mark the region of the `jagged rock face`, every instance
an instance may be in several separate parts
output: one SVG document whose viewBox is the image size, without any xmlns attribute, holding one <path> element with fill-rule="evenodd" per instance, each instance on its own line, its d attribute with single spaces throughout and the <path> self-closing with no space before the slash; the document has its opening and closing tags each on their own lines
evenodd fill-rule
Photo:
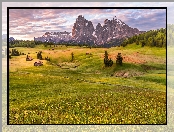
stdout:
<svg viewBox="0 0 174 132">
<path fill-rule="evenodd" d="M 103 34 L 104 36 L 103 32 L 104 34 L 103 28 L 99 22 L 98 25 L 96 27 L 95 34 L 97 39 L 96 40 L 97 45 L 98 44 L 102 44 L 103 42 Z"/>
<path fill-rule="evenodd" d="M 141 32 L 136 28 L 132 28 L 130 27 L 120 20 L 112 18 L 114 19 L 112 20 L 108 20 L 107 18 L 104 22 L 104 24 L 102 27 L 100 23 L 99 22 L 97 26 L 96 27 L 95 34 L 97 38 L 96 39 L 96 43 L 99 44 L 103 44 L 110 41 L 112 39 L 120 39 L 134 36 L 134 35 L 142 33 L 143 32 Z"/>
<path fill-rule="evenodd" d="M 92 42 L 94 42 L 95 37 L 93 36 L 94 28 L 94 27 L 91 21 L 86 20 L 82 15 L 79 15 L 74 24 L 72 31 L 72 37 L 76 42 L 80 42 L 85 43 L 94 41 Z"/>
<path fill-rule="evenodd" d="M 116 16 L 111 20 L 105 19 L 103 27 L 99 22 L 95 30 L 91 21 L 86 20 L 82 15 L 79 15 L 74 24 L 72 31 L 72 38 L 75 42 L 80 43 L 87 43 L 85 44 L 93 43 L 99 45 L 107 44 L 111 42 L 115 42 L 120 40 L 120 42 L 124 40 L 123 39 L 137 35 L 144 32 L 138 30 L 137 28 L 132 28 L 120 20 L 116 18 Z"/>
</svg>

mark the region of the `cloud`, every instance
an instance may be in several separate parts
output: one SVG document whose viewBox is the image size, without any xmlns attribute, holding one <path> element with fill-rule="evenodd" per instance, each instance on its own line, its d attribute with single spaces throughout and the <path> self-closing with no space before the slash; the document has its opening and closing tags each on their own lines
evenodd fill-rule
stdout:
<svg viewBox="0 0 174 132">
<path fill-rule="evenodd" d="M 18 36 L 24 34 L 29 33 L 29 36 L 31 36 L 33 32 L 33 36 L 42 36 L 45 31 L 51 30 L 60 31 L 60 30 L 67 31 L 72 31 L 72 27 L 78 15 L 82 15 L 88 20 L 92 21 L 95 27 L 99 23 L 103 24 L 105 19 L 111 19 L 115 16 L 130 26 L 137 28 L 141 30 L 148 30 L 157 28 L 164 27 L 166 20 L 164 11 L 160 10 L 137 10 L 129 9 L 131 10 L 123 9 L 85 9 L 87 10 L 81 9 L 69 10 L 65 9 L 51 10 L 52 9 L 46 10 L 31 9 L 15 10 L 10 10 L 10 30 L 15 36 L 15 30 Z M 40 6 L 45 7 L 66 7 L 70 5 L 76 7 L 80 6 L 81 7 L 85 7 L 83 6 L 90 7 L 99 7 L 97 6 L 104 7 L 134 7 L 138 6 L 139 7 L 161 7 L 168 6 L 168 13 L 170 17 L 167 18 L 169 23 L 173 23 L 174 19 L 172 14 L 174 10 L 173 7 L 174 3 L 170 2 L 113 2 L 85 2 L 87 3 L 81 2 L 41 2 L 17 2 L 19 3 L 13 2 L 2 2 L 2 30 L 5 34 L 6 30 L 6 22 L 7 24 L 6 11 L 7 11 L 6 7 L 16 6 L 17 7 L 36 7 Z"/>
<path fill-rule="evenodd" d="M 150 10 L 152 11 L 145 10 L 139 11 L 141 12 L 136 12 L 129 17 L 129 19 L 126 19 L 125 22 L 126 23 L 131 26 L 134 27 L 135 27 L 141 30 L 145 30 L 145 31 L 154 29 L 165 28 L 166 26 L 166 10 L 160 10 L 156 9 L 158 10 Z"/>
</svg>

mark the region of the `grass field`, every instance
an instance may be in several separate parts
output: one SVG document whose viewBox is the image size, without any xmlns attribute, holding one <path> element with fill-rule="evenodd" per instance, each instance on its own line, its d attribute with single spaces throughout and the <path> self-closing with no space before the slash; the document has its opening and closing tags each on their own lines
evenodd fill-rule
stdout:
<svg viewBox="0 0 174 132">
<path fill-rule="evenodd" d="M 25 61 L 26 55 L 14 56 L 9 61 L 9 66 L 10 70 L 9 77 L 9 123 L 12 124 L 166 124 L 166 49 L 162 48 L 156 48 L 142 47 L 133 44 L 126 47 L 115 47 L 107 49 L 103 48 L 99 48 L 71 47 L 60 46 L 52 48 L 40 45 L 35 48 L 25 48 L 17 47 L 16 49 L 27 54 L 30 52 L 30 56 L 35 59 L 32 61 Z M 39 67 L 34 67 L 33 64 L 36 60 L 36 52 L 41 51 L 44 59 L 47 56 L 51 58 L 51 62 L 47 62 L 46 60 L 42 60 L 44 65 Z M 105 50 L 107 50 L 114 63 L 112 67 L 104 67 L 103 60 Z M 123 56 L 123 66 L 119 66 L 115 64 L 115 56 L 120 52 Z M 71 63 L 71 53 L 74 52 L 74 59 Z M 87 56 L 86 53 L 92 53 Z"/>
</svg>

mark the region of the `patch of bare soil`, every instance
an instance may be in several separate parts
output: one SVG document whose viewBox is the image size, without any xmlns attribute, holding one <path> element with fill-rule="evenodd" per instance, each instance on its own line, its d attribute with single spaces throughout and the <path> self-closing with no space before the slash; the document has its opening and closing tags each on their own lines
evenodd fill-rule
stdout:
<svg viewBox="0 0 174 132">
<path fill-rule="evenodd" d="M 63 69 L 77 68 L 80 64 L 78 63 L 68 62 L 64 62 L 62 63 L 58 63 L 57 66 Z"/>
<path fill-rule="evenodd" d="M 128 78 L 136 76 L 140 76 L 144 74 L 145 73 L 141 72 L 136 71 L 138 72 L 134 71 L 123 70 L 119 71 L 118 71 L 113 74 L 114 77 L 119 77 Z"/>
<path fill-rule="evenodd" d="M 123 60 L 123 64 L 125 62 L 129 63 L 140 64 L 145 64 L 147 62 L 144 58 L 143 60 L 144 56 L 139 53 L 140 52 L 136 52 L 130 55 L 128 55 L 124 54 L 124 56 L 122 53 Z M 110 58 L 114 61 L 115 59 L 115 62 L 118 54 L 118 53 L 113 53 L 115 54 L 111 54 L 107 57 Z M 102 58 L 104 58 L 104 55 L 102 55 Z"/>
<path fill-rule="evenodd" d="M 137 64 L 143 64 L 147 62 L 147 61 L 143 59 L 142 55 L 139 54 L 139 52 L 136 52 L 130 55 L 124 55 L 123 58 L 123 62 L 125 62 Z"/>
</svg>

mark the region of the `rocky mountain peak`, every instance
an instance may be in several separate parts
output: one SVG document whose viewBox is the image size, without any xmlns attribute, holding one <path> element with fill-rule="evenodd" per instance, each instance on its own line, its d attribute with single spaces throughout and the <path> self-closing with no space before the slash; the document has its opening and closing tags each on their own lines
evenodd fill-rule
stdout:
<svg viewBox="0 0 174 132">
<path fill-rule="evenodd" d="M 75 41 L 79 42 L 84 43 L 94 40 L 94 36 L 92 35 L 94 31 L 94 27 L 91 21 L 86 20 L 82 15 L 79 15 L 74 24 L 72 31 L 72 37 Z"/>
<path fill-rule="evenodd" d="M 137 28 L 133 28 L 129 26 L 115 16 L 112 20 L 106 19 L 104 20 L 103 27 L 101 23 L 98 23 L 95 29 L 92 22 L 87 20 L 81 15 L 79 15 L 76 20 L 73 27 L 72 32 L 72 37 L 76 42 L 85 43 L 91 42 L 95 44 L 100 45 L 108 43 L 112 40 L 112 41 L 118 39 L 123 40 L 124 38 L 128 38 L 139 34 L 143 32 L 141 30 L 140 32 Z"/>
</svg>

